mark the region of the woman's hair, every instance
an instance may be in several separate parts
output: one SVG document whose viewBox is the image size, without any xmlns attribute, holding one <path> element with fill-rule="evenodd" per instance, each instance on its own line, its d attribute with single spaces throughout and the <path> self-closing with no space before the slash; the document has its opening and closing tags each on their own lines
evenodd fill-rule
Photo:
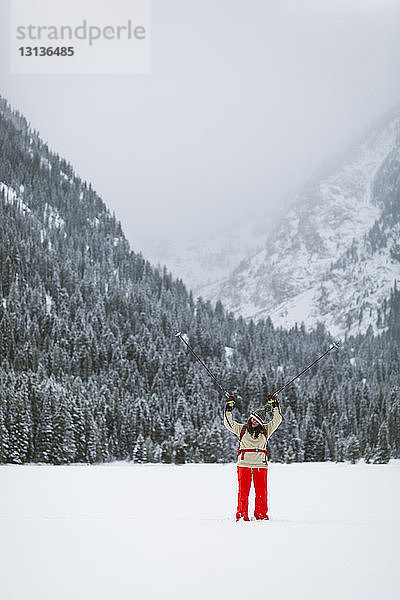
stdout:
<svg viewBox="0 0 400 600">
<path fill-rule="evenodd" d="M 259 424 L 255 427 L 254 428 L 251 422 L 251 418 L 249 418 L 246 427 L 247 431 L 255 438 L 257 439 L 260 434 L 264 432 L 264 427 L 260 424 Z"/>
</svg>

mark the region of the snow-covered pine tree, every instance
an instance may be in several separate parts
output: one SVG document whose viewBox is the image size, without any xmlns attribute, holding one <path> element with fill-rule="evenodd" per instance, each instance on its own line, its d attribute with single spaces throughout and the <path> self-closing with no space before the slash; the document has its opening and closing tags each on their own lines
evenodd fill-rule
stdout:
<svg viewBox="0 0 400 600">
<path fill-rule="evenodd" d="M 134 448 L 133 455 L 133 459 L 135 463 L 143 463 L 147 462 L 147 459 L 145 441 L 144 437 L 142 433 L 141 432 L 138 437 Z"/>
<path fill-rule="evenodd" d="M 354 434 L 350 434 L 347 438 L 345 444 L 345 459 L 349 461 L 354 464 L 359 460 L 360 456 L 360 444 L 357 438 Z"/>
<path fill-rule="evenodd" d="M 384 421 L 379 428 L 377 445 L 373 460 L 374 463 L 385 463 L 389 462 L 390 456 L 390 452 L 388 438 L 388 430 L 387 426 Z"/>
<path fill-rule="evenodd" d="M 182 423 L 181 419 L 179 419 L 175 422 L 174 433 L 173 445 L 174 455 L 174 462 L 177 464 L 184 464 L 186 461 L 186 452 L 187 446 L 185 440 L 185 430 Z"/>
<path fill-rule="evenodd" d="M 9 459 L 9 452 L 10 448 L 9 441 L 9 436 L 8 431 L 5 425 L 5 404 L 4 391 L 0 388 L 0 463 L 7 463 Z"/>
</svg>

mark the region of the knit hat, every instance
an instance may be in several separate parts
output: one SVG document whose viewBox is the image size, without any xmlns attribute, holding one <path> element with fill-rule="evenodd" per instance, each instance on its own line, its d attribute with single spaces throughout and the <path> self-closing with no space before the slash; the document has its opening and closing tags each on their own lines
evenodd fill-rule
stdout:
<svg viewBox="0 0 400 600">
<path fill-rule="evenodd" d="M 255 410 L 250 414 L 250 418 L 254 418 L 260 425 L 265 425 L 266 418 L 268 412 L 269 416 L 271 414 L 269 405 L 265 405 L 264 407 L 259 408 Z"/>
</svg>

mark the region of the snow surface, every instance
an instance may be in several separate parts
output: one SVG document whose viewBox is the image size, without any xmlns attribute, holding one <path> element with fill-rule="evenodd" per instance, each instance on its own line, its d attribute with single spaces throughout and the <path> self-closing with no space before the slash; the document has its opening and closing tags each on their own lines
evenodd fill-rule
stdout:
<svg viewBox="0 0 400 600">
<path fill-rule="evenodd" d="M 141 599 L 207 600 L 220 598 L 243 599 L 254 595 L 282 600 L 297 599 L 398 599 L 398 578 L 400 518 L 400 460 L 384 465 L 312 463 L 286 465 L 272 463 L 269 470 L 270 522 L 235 523 L 236 474 L 234 465 L 141 465 L 122 463 L 94 466 L 0 466 L 0 569 L 1 597 L 5 600 L 126 600 Z"/>
</svg>

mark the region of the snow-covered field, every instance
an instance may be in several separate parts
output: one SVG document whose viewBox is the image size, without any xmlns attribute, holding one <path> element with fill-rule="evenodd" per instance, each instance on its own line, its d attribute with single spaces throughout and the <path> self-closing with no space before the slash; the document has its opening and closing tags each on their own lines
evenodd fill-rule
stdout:
<svg viewBox="0 0 400 600">
<path fill-rule="evenodd" d="M 394 599 L 399 597 L 400 483 L 400 460 L 385 465 L 311 464 L 271 464 L 269 475 L 270 522 L 235 523 L 236 474 L 234 465 L 139 465 L 120 463 L 97 466 L 0 466 L 0 596 L 2 600 L 117 600 L 247 598 L 342 600 Z"/>
</svg>

